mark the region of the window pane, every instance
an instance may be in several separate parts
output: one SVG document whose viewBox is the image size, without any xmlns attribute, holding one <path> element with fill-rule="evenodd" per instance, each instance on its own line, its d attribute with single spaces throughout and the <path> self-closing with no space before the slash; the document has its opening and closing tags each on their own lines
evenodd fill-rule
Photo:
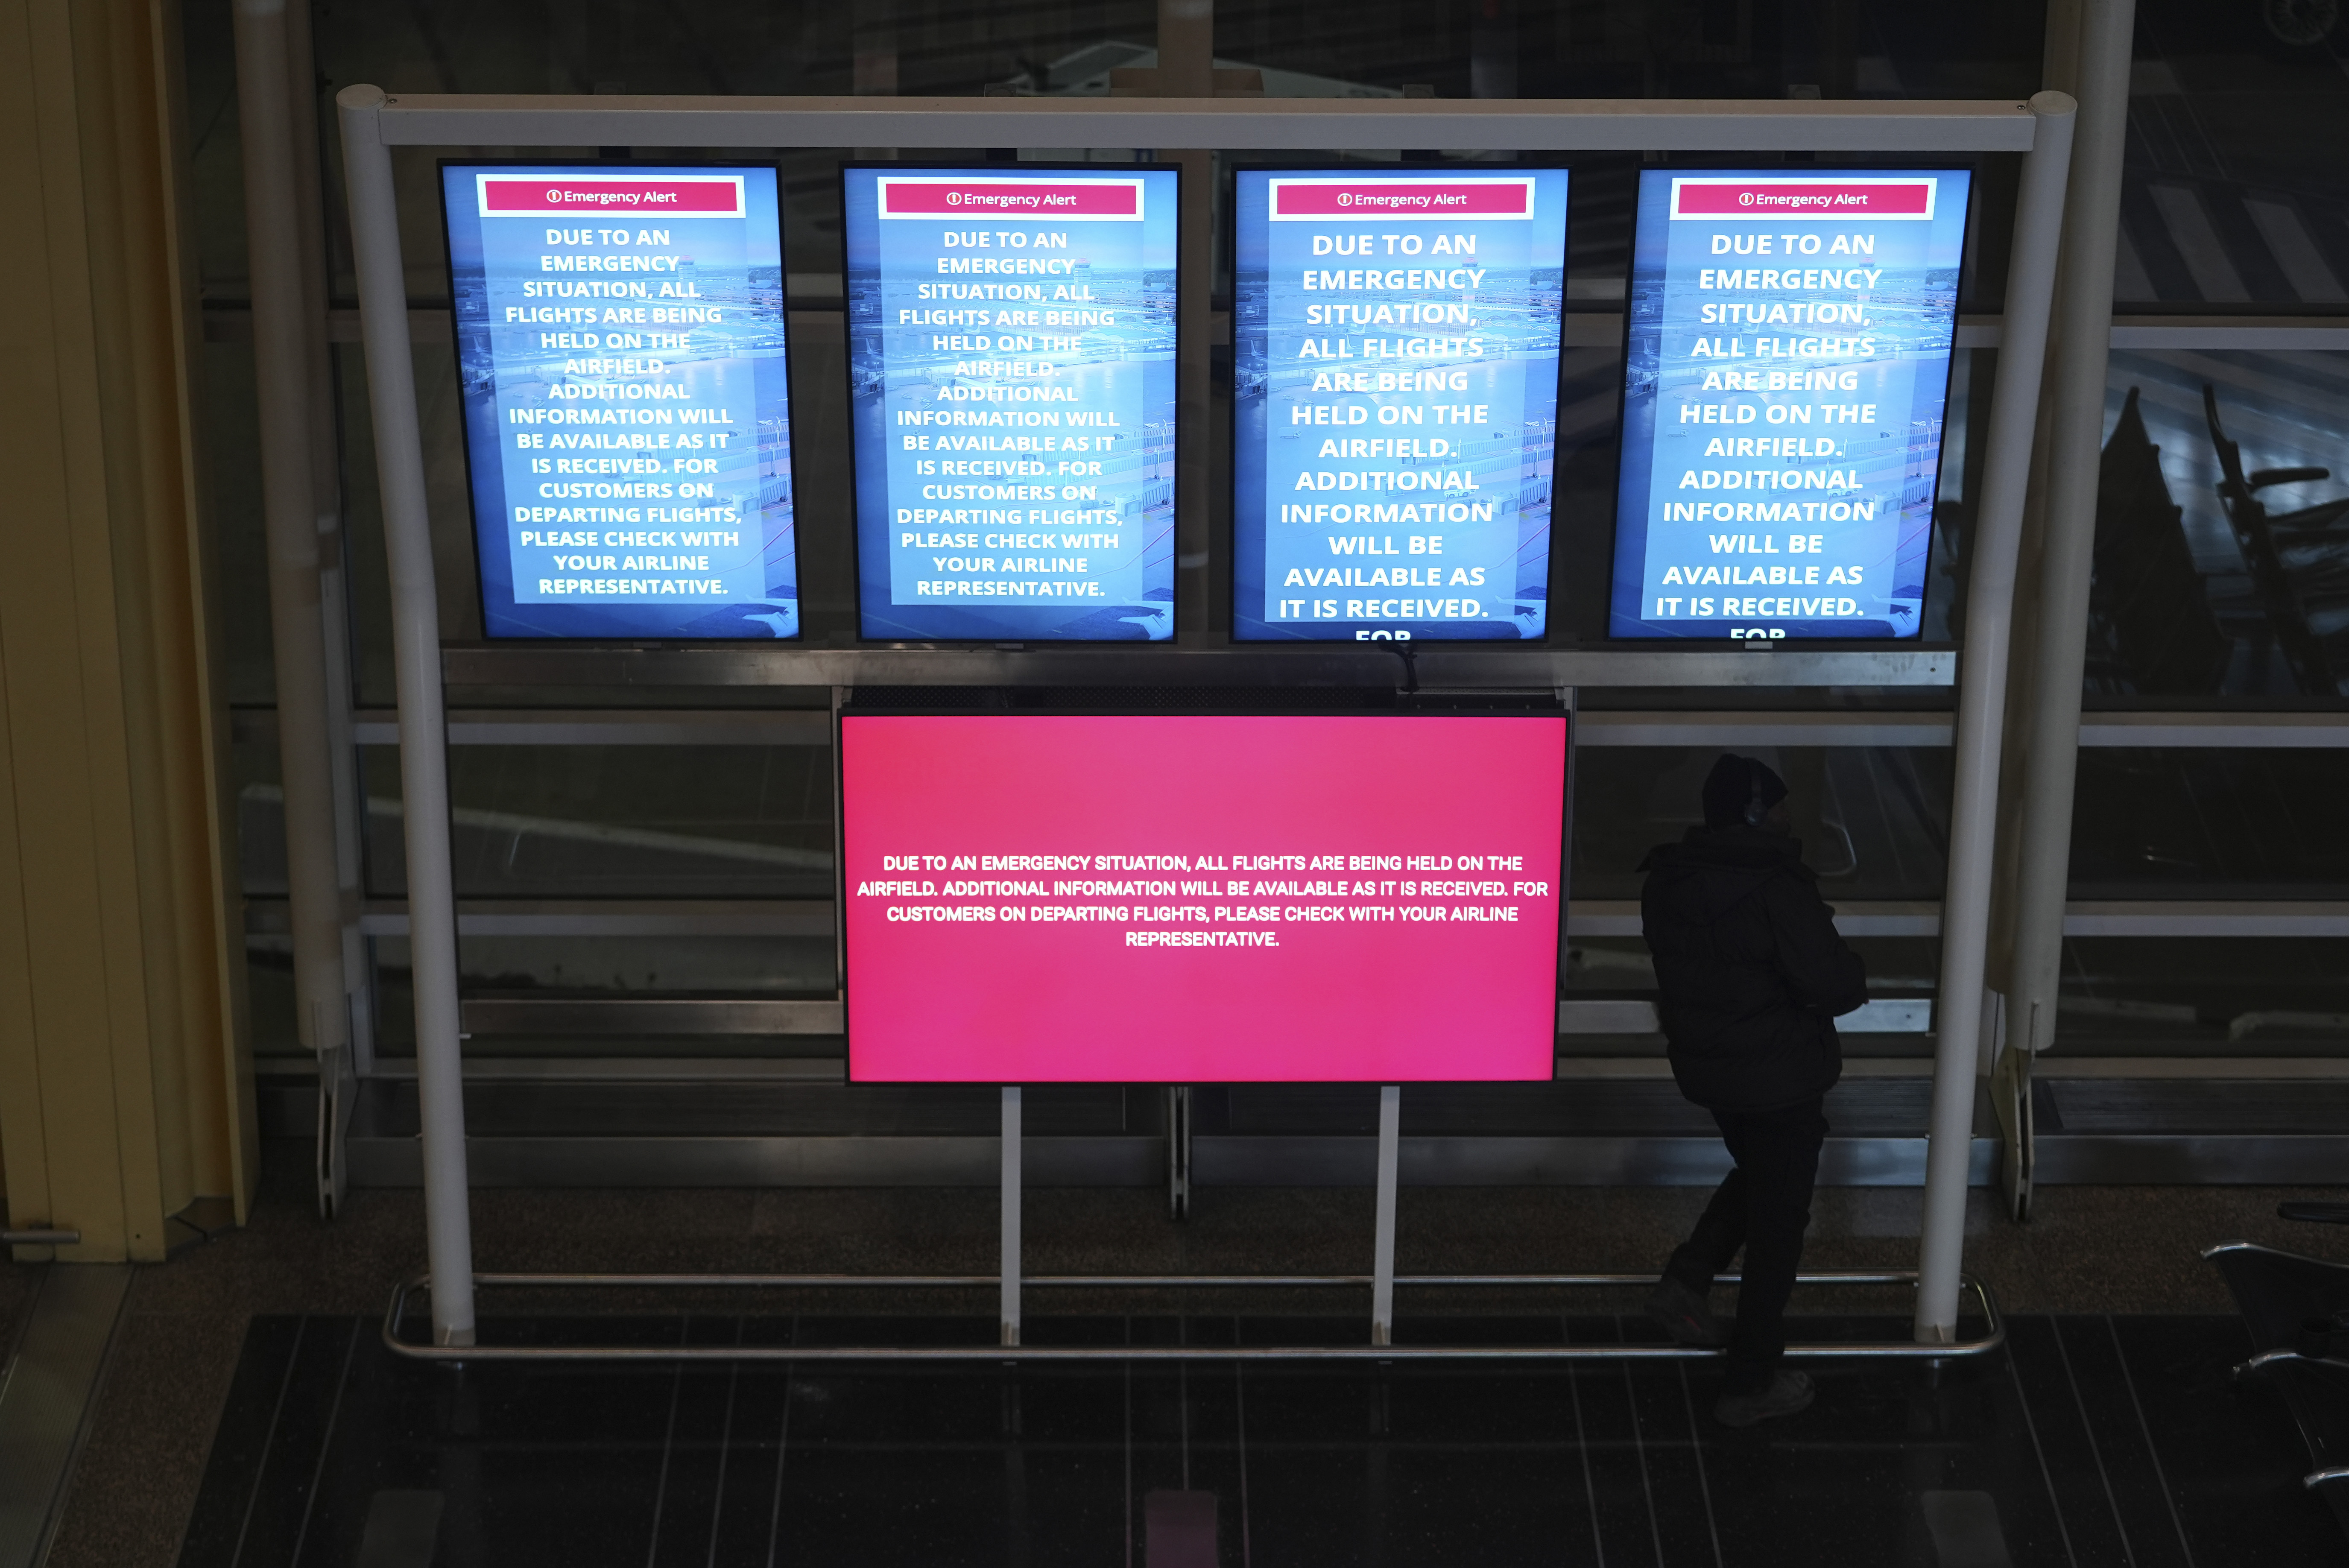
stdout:
<svg viewBox="0 0 2349 1568">
<path fill-rule="evenodd" d="M 2100 490 L 2086 680 L 2090 696 L 2188 697 L 2244 696 L 2337 702 L 2349 670 L 2349 353 L 2116 351 L 2108 381 L 2109 435 Z"/>
<path fill-rule="evenodd" d="M 2284 1057 L 2338 1054 L 2349 1048 L 2349 997 L 2341 978 L 2349 965 L 2349 944 L 2337 939 L 2251 938 L 2077 938 L 2066 941 L 2055 1049 L 2069 1054 Z"/>
<path fill-rule="evenodd" d="M 2080 752 L 2071 856 L 2072 898 L 2332 899 L 2349 896 L 2349 820 L 2341 805 L 2349 789 L 2349 753 L 2334 750 L 2130 749 L 2094 748 Z"/>
<path fill-rule="evenodd" d="M 785 747 L 466 747 L 449 750 L 454 877 L 461 898 L 826 898 L 832 895 L 833 811 L 829 748 Z M 371 896 L 404 897 L 406 871 L 397 749 L 367 747 L 362 753 L 368 803 L 367 872 Z"/>
<path fill-rule="evenodd" d="M 1754 750 L 1786 779 L 1796 836 L 1828 899 L 1938 900 L 1944 874 L 1951 754 L 1944 748 L 1789 748 Z M 1582 748 L 1576 758 L 1572 897 L 1577 900 L 1637 899 L 1642 877 L 1637 867 L 1651 847 L 1679 840 L 1686 830 L 1701 823 L 1702 783 L 1721 752 L 1717 748 Z"/>
<path fill-rule="evenodd" d="M 2338 305 L 2349 299 L 2349 179 L 2337 150 L 2349 143 L 2349 82 L 2336 56 L 2344 42 L 2337 5 L 2219 5 L 2148 0 L 2137 12 L 2116 295 L 2123 302 L 2201 302 L 2219 306 Z"/>
<path fill-rule="evenodd" d="M 1654 1000 L 1658 994 L 1651 958 L 1641 937 L 1575 937 L 1568 945 L 1563 995 L 1570 1001 Z M 1847 938 L 1866 965 L 1871 998 L 1879 1001 L 1932 998 L 1938 991 L 1940 944 L 1936 938 L 1861 937 Z M 1590 1032 L 1579 1027 L 1558 1037 L 1560 1056 L 1601 1057 L 1663 1055 L 1665 1041 L 1661 1032 Z M 1838 1026 L 1847 1057 L 1922 1057 L 1932 1055 L 1936 1037 L 1921 1029 L 1860 1033 L 1848 1017 Z"/>
<path fill-rule="evenodd" d="M 466 998 L 627 1000 L 704 997 L 833 997 L 838 994 L 833 941 L 828 936 L 464 936 L 459 942 L 460 994 Z M 838 1055 L 839 1036 L 617 1036 L 520 1033 L 475 1036 L 465 1047 L 474 1055 L 643 1056 L 716 1057 Z M 379 1056 L 413 1057 L 415 1043 L 410 946 L 404 936 L 376 939 L 377 1049 Z"/>
</svg>

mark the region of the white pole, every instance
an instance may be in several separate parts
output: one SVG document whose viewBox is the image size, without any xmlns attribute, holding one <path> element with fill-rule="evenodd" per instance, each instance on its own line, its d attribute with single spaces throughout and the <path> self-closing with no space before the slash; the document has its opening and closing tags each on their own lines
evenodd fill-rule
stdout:
<svg viewBox="0 0 2349 1568">
<path fill-rule="evenodd" d="M 364 804 L 357 767 L 335 366 L 329 341 L 325 218 L 316 113 L 317 81 L 308 0 L 286 0 L 285 15 L 287 102 L 290 109 L 304 284 L 304 325 L 310 376 L 311 476 L 316 522 L 325 664 L 326 733 L 334 792 L 350 1064 L 363 1076 L 373 1068 L 373 975 L 362 929 Z"/>
<path fill-rule="evenodd" d="M 440 641 L 431 543 L 391 162 L 378 125 L 385 96 L 377 87 L 348 88 L 337 96 L 390 583 L 409 888 L 409 916 L 434 1343 L 460 1346 L 474 1343 L 473 1284 L 459 1026 L 458 972 Z"/>
<path fill-rule="evenodd" d="M 1375 1346 L 1392 1345 L 1397 1189 L 1399 1173 L 1399 1085 L 1381 1088 L 1375 1218 L 1371 1343 Z"/>
<path fill-rule="evenodd" d="M 1000 1156 L 1000 1194 L 1001 1214 L 999 1278 L 999 1344 L 1014 1347 L 1021 1342 L 1021 1226 L 1022 1164 L 1021 1092 L 1019 1087 L 1004 1087 L 1001 1091 Z"/>
<path fill-rule="evenodd" d="M 2081 108 L 2074 176 L 2069 188 L 2055 351 L 2033 668 L 2022 769 L 2013 967 L 2008 988 L 2010 1019 L 2026 1026 L 2009 1034 L 2009 1048 L 2034 1054 L 2048 1047 L 2056 1021 L 2096 508 L 2104 434 L 2119 205 L 2127 124 L 2135 0 L 2089 0 L 2082 6 L 2078 72 Z"/>
<path fill-rule="evenodd" d="M 1956 1333 L 1995 831 L 2001 744 L 2017 556 L 2057 263 L 2075 104 L 2067 95 L 2048 91 L 2031 98 L 2037 131 L 2023 166 L 1985 468 L 1978 506 L 1961 663 L 1948 880 L 1941 923 L 1941 971 L 1937 1005 L 1937 1055 L 1926 1179 L 1915 1333 L 1920 1343 L 1951 1343 Z"/>
<path fill-rule="evenodd" d="M 280 766 L 298 1039 L 319 1058 L 323 1092 L 330 1094 L 348 1039 L 335 802 L 327 727 L 327 661 L 322 608 L 311 430 L 313 406 L 294 119 L 289 107 L 285 0 L 235 0 L 233 23 L 243 175 Z"/>
</svg>

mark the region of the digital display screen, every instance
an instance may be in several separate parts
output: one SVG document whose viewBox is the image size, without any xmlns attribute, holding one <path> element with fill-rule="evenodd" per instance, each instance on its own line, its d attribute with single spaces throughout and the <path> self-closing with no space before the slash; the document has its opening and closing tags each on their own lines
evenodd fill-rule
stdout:
<svg viewBox="0 0 2349 1568">
<path fill-rule="evenodd" d="M 1568 175 L 1563 168 L 1485 172 L 1347 170 L 1243 170 L 1236 175 L 1234 337 L 1235 636 L 1240 640 L 1538 639 L 1546 635 Z"/>
<path fill-rule="evenodd" d="M 1609 631 L 1621 638 L 1915 638 L 1920 630 L 1971 181 L 1967 172 L 1964 171 L 1641 170 L 1630 290 L 1622 449 Z"/>
<path fill-rule="evenodd" d="M 985 1083 L 1533 1080 L 1551 1078 L 1556 1041 L 1568 719 L 1563 714 L 1504 716 L 849 715 L 840 720 L 847 1036 L 853 1081 Z"/>
<path fill-rule="evenodd" d="M 441 173 L 465 439 L 486 634 L 495 638 L 790 638 L 800 634 L 785 308 L 776 175 L 772 168 L 705 165 L 443 163 Z"/>
<path fill-rule="evenodd" d="M 861 636 L 874 640 L 1168 640 L 1174 632 L 1177 170 L 1143 165 L 1070 169 L 1024 164 L 978 168 L 848 167 L 843 176 Z"/>
</svg>

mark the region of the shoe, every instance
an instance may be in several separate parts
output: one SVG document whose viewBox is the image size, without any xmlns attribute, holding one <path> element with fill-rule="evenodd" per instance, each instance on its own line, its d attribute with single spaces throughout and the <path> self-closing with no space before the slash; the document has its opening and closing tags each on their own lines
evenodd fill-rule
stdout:
<svg viewBox="0 0 2349 1568">
<path fill-rule="evenodd" d="M 1669 1275 L 1660 1281 L 1649 1297 L 1646 1313 L 1674 1342 L 1693 1347 L 1720 1348 L 1728 1345 L 1731 1337 L 1730 1325 L 1712 1313 L 1705 1295 Z"/>
<path fill-rule="evenodd" d="M 1733 1428 L 1750 1427 L 1766 1419 L 1795 1414 L 1810 1407 L 1816 1394 L 1808 1375 L 1797 1370 L 1780 1370 L 1764 1388 L 1745 1394 L 1723 1394 L 1715 1405 L 1713 1415 L 1718 1423 Z"/>
</svg>

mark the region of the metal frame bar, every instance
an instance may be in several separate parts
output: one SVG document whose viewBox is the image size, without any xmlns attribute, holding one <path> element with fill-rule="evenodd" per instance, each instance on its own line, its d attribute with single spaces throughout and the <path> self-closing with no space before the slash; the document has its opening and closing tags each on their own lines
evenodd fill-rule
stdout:
<svg viewBox="0 0 2349 1568">
<path fill-rule="evenodd" d="M 848 1360 L 929 1361 L 1190 1361 L 1242 1360 L 1355 1361 L 1458 1360 L 1628 1361 L 1721 1359 L 1725 1351 L 1673 1345 L 1474 1346 L 1375 1343 L 1344 1346 L 1077 1346 L 1019 1344 L 950 1346 L 522 1346 L 419 1344 L 401 1336 L 411 1295 L 429 1287 L 429 1274 L 419 1274 L 394 1287 L 381 1334 L 388 1349 L 412 1359 L 447 1363 L 583 1360 L 642 1362 Z M 477 1288 L 992 1289 L 1000 1283 L 994 1275 L 477 1274 L 471 1283 Z M 1986 1331 L 1978 1338 L 1943 1342 L 1836 1342 L 1790 1344 L 1785 1354 L 1795 1359 L 1894 1358 L 1940 1361 L 1991 1353 L 2006 1341 L 2005 1321 L 1988 1285 L 1970 1274 L 1960 1278 L 1979 1303 Z M 1024 1283 L 1040 1289 L 1305 1288 L 1374 1288 L 1368 1274 L 1249 1275 L 1036 1275 Z M 1405 1288 L 1640 1288 L 1653 1285 L 1652 1274 L 1396 1275 L 1392 1284 Z M 1917 1284 L 1916 1271 L 1837 1271 L 1797 1274 L 1800 1285 L 1877 1286 Z"/>
<path fill-rule="evenodd" d="M 1970 638 L 1960 742 L 1961 846 L 1988 864 L 1964 826 L 1994 811 L 1997 731 L 2015 533 L 2030 445 L 2074 105 L 2061 93 L 2018 102 L 1552 100 L 1234 101 L 1173 98 L 1124 100 L 398 96 L 357 84 L 337 94 L 392 586 L 429 1251 L 433 1272 L 453 1284 L 433 1301 L 435 1342 L 460 1347 L 474 1336 L 442 684 L 454 663 L 440 647 L 391 149 L 396 146 L 885 147 L 1110 146 L 1336 150 L 1436 146 L 1534 150 L 2023 153 L 2007 334 L 1994 408 L 1971 619 L 1991 629 Z M 1084 685 L 1156 684 L 1179 668 L 1185 681 L 1385 684 L 1377 652 L 1292 656 L 1186 646 L 1134 658 L 1100 650 L 1036 652 L 762 650 L 661 659 L 661 678 L 819 686 L 989 681 Z M 1946 684 L 1954 661 L 1948 650 L 1703 655 L 1561 651 L 1516 655 L 1423 654 L 1423 681 L 1436 686 Z M 1929 1217 L 1962 1203 L 1971 1130 L 1939 1102 L 1957 1099 L 1958 1052 L 1943 1046 Z M 1929 1218 L 1918 1324 L 1955 1323 L 1959 1237 Z M 594 655 L 563 662 L 574 680 L 598 667 Z"/>
<path fill-rule="evenodd" d="M 1397 673 L 1394 658 L 1374 648 L 1348 645 L 1031 647 L 1016 651 L 968 646 L 830 647 L 746 643 L 667 648 L 453 645 L 444 651 L 445 676 L 450 685 L 737 687 L 899 686 L 1052 686 L 1097 688 L 1159 685 L 1393 688 Z M 1958 671 L 1959 651 L 1945 645 L 1856 650 L 1756 644 L 1752 648 L 1710 651 L 1680 647 L 1584 649 L 1429 645 L 1415 654 L 1422 688 L 1689 687 L 1947 687 Z"/>
<path fill-rule="evenodd" d="M 1383 150 L 1406 146 L 1537 151 L 1663 150 L 1895 152 L 2029 152 L 2037 131 L 2029 105 L 2013 100 L 1290 99 L 1158 98 L 1111 100 L 1009 98 L 492 95 L 390 94 L 359 85 L 337 96 L 346 112 L 373 110 L 382 146 L 848 148 L 876 146 L 972 149 L 1000 146 L 1236 148 L 1274 150 Z"/>
<path fill-rule="evenodd" d="M 447 721 L 448 744 L 459 746 L 688 746 L 815 747 L 830 745 L 829 719 L 823 708 L 733 708 L 456 710 Z M 1940 709 L 1818 710 L 1585 710 L 1578 715 L 1578 748 L 1671 747 L 1949 748 L 1954 742 L 1955 713 Z M 2147 711 L 2117 709 L 2083 712 L 2079 744 L 2085 748 L 2250 749 L 2349 749 L 2349 709 L 2269 712 L 2226 710 Z M 354 740 L 360 746 L 397 745 L 397 710 L 371 709 L 354 714 Z M 274 708 L 243 708 L 233 711 L 233 737 L 237 743 L 274 743 L 278 733 Z"/>
<path fill-rule="evenodd" d="M 706 1085 L 728 1082 L 845 1084 L 845 1057 L 826 1052 L 802 1056 L 647 1057 L 474 1054 L 465 1061 L 468 1082 L 659 1082 Z M 2182 1079 L 2321 1081 L 2349 1079 L 2349 1058 L 2340 1055 L 2082 1056 L 2055 1054 L 2034 1065 L 2033 1078 L 2064 1081 L 2092 1079 Z M 1663 1081 L 1672 1075 L 1664 1054 L 1593 1055 L 1563 1048 L 1555 1059 L 1553 1081 L 1630 1078 Z M 1930 1056 L 1873 1056 L 1884 1047 L 1855 1042 L 1846 1036 L 1845 1078 L 1929 1078 L 1933 1065 Z M 258 1068 L 264 1077 L 278 1079 L 307 1078 L 316 1068 L 306 1057 L 263 1057 Z M 413 1062 L 395 1057 L 379 1064 L 367 1076 L 391 1083 L 413 1078 Z M 1598 1030 L 1560 1029 L 1569 1038 Z M 1609 1034 L 1651 1032 L 1625 1028 Z"/>
</svg>

